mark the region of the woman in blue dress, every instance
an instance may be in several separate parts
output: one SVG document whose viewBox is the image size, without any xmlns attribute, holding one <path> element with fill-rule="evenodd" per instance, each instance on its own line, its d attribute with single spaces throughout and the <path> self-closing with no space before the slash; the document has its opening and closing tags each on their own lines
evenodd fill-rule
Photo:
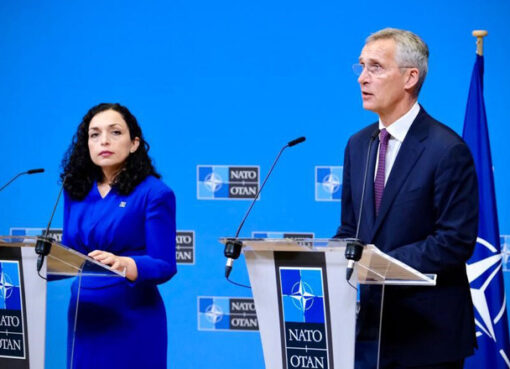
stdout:
<svg viewBox="0 0 510 369">
<path fill-rule="evenodd" d="M 82 277 L 81 282 L 77 279 L 73 284 L 68 316 L 68 367 L 73 369 L 128 368 L 167 368 L 167 327 L 165 309 L 157 285 L 170 279 L 176 272 L 175 247 L 175 198 L 173 192 L 159 178 L 148 155 L 149 146 L 145 141 L 136 119 L 127 108 L 118 104 L 100 104 L 90 109 L 81 122 L 63 162 L 63 172 L 61 176 L 65 190 L 63 244 L 89 256 L 117 270 L 126 272 L 126 278 L 98 277 Z"/>
</svg>

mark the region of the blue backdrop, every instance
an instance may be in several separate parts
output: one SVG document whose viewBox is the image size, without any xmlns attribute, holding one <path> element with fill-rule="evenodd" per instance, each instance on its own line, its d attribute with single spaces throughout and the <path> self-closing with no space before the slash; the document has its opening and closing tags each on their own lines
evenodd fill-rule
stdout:
<svg viewBox="0 0 510 369">
<path fill-rule="evenodd" d="M 46 167 L 46 174 L 21 178 L 1 193 L 0 235 L 8 233 L 11 227 L 45 227 L 57 194 L 60 162 L 83 115 L 93 105 L 103 101 L 124 103 L 138 117 L 151 148 L 150 152 L 166 183 L 174 189 L 178 202 L 177 229 L 195 231 L 195 260 L 193 265 L 180 265 L 176 278 L 161 287 L 169 319 L 169 363 L 172 368 L 223 367 L 263 368 L 262 352 L 258 332 L 212 331 L 199 330 L 199 296 L 222 297 L 250 297 L 250 291 L 227 284 L 223 278 L 224 259 L 218 237 L 232 235 L 248 206 L 248 201 L 206 200 L 197 199 L 197 165 L 259 166 L 263 178 L 282 144 L 303 134 L 308 142 L 286 151 L 241 234 L 249 237 L 253 231 L 311 232 L 320 237 L 332 236 L 339 222 L 340 202 L 317 201 L 315 191 L 316 166 L 341 166 L 347 137 L 377 118 L 362 109 L 359 89 L 350 65 L 356 62 L 365 38 L 372 32 L 388 26 L 409 29 L 422 36 L 431 50 L 429 73 L 419 100 L 428 112 L 461 133 L 475 52 L 475 40 L 471 35 L 472 29 L 483 28 L 490 31 L 485 43 L 485 98 L 490 132 L 501 233 L 510 234 L 508 143 L 510 125 L 506 123 L 510 78 L 504 64 L 509 58 L 510 2 L 465 0 L 417 2 L 401 1 L 382 2 L 369 0 L 362 3 L 331 1 L 207 1 L 203 0 L 147 1 L 4 1 L 0 2 L 0 120 L 4 139 L 0 147 L 2 161 L 1 184 L 20 171 L 38 167 Z M 66 320 L 65 281 L 51 286 L 51 315 Z M 65 338 L 57 335 L 49 341 L 48 367 L 59 368 L 65 356 Z M 232 277 L 239 282 L 248 282 L 243 260 L 236 264 Z M 62 206 L 54 219 L 54 227 L 62 227 Z"/>
</svg>

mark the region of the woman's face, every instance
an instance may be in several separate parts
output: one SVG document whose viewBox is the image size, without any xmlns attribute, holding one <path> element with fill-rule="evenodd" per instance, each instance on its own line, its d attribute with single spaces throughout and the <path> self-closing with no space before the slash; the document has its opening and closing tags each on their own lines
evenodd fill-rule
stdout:
<svg viewBox="0 0 510 369">
<path fill-rule="evenodd" d="M 121 114 L 114 110 L 106 110 L 95 115 L 90 122 L 88 132 L 88 144 L 90 156 L 93 163 L 102 168 L 103 173 L 115 173 L 122 168 L 127 157 L 138 149 L 139 141 L 138 137 L 132 139 L 127 125 Z"/>
</svg>

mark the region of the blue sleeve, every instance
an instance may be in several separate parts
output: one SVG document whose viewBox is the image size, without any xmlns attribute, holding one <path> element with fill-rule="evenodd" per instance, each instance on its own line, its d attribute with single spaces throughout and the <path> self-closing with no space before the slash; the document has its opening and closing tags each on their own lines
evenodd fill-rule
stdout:
<svg viewBox="0 0 510 369">
<path fill-rule="evenodd" d="M 136 284 L 146 282 L 158 284 L 168 281 L 177 272 L 176 263 L 176 223 L 175 219 L 176 207 L 176 203 L 174 193 L 168 189 L 167 190 L 156 194 L 149 194 L 149 198 L 146 210 L 145 219 L 145 233 L 146 255 L 132 256 L 137 266 L 138 277 L 134 283 Z"/>
</svg>

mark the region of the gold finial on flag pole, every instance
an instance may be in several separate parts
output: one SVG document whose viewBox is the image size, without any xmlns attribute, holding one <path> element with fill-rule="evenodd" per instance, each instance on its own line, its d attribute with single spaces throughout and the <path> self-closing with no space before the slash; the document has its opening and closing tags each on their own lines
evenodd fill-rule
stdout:
<svg viewBox="0 0 510 369">
<path fill-rule="evenodd" d="M 472 33 L 473 36 L 478 38 L 477 39 L 476 43 L 477 45 L 477 49 L 476 53 L 481 56 L 483 55 L 483 38 L 488 35 L 488 31 L 484 30 L 474 30 Z"/>
</svg>

